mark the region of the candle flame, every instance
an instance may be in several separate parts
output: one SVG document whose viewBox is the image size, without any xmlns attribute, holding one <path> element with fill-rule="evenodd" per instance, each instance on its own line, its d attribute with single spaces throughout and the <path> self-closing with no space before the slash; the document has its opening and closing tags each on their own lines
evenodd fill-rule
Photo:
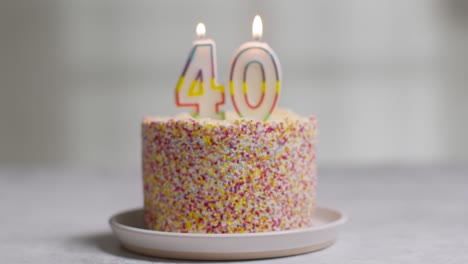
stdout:
<svg viewBox="0 0 468 264">
<path fill-rule="evenodd" d="M 258 40 L 262 37 L 263 29 L 262 21 L 259 15 L 256 15 L 254 18 L 252 28 L 252 34 L 254 39 L 257 40 Z"/>
<path fill-rule="evenodd" d="M 206 28 L 204 24 L 202 23 L 198 23 L 196 29 L 197 36 L 200 38 L 204 38 L 206 33 Z"/>
</svg>

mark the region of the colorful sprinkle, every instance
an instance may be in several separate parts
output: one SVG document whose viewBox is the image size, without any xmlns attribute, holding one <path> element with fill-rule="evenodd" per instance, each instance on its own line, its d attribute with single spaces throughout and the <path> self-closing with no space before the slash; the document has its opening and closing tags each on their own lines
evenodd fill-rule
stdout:
<svg viewBox="0 0 468 264">
<path fill-rule="evenodd" d="M 207 233 L 234 233 L 288 230 L 312 226 L 313 209 L 315 205 L 316 171 L 315 146 L 317 138 L 316 117 L 302 118 L 290 113 L 281 115 L 274 112 L 269 121 L 260 121 L 238 118 L 223 121 L 217 120 L 199 120 L 188 117 L 181 118 L 161 119 L 149 117 L 145 118 L 142 125 L 143 149 L 143 165 L 145 220 L 148 228 L 161 231 L 174 232 Z"/>
</svg>

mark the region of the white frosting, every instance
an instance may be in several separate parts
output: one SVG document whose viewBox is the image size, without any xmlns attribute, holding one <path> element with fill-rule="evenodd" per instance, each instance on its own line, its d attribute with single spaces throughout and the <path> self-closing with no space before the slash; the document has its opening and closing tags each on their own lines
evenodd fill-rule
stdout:
<svg viewBox="0 0 468 264">
<path fill-rule="evenodd" d="M 203 124 L 231 124 L 239 120 L 251 120 L 255 121 L 256 120 L 246 117 L 240 117 L 236 112 L 232 111 L 225 111 L 225 120 L 220 120 L 208 118 L 196 118 L 192 117 L 189 113 L 182 113 L 172 117 L 145 117 L 145 121 L 161 121 L 163 122 L 171 120 L 178 121 L 183 120 L 187 120 L 191 119 Z M 289 110 L 281 109 L 276 109 L 270 116 L 267 121 L 257 121 L 260 122 L 269 123 L 280 122 L 286 120 L 299 121 L 306 122 L 310 119 L 301 116 Z"/>
</svg>

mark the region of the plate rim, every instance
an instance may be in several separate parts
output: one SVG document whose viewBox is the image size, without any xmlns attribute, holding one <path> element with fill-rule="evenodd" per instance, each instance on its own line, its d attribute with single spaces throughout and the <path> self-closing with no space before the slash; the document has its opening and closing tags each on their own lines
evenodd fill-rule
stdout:
<svg viewBox="0 0 468 264">
<path fill-rule="evenodd" d="M 111 228 L 116 228 L 128 232 L 159 236 L 179 238 L 230 238 L 253 237 L 276 236 L 293 235 L 297 233 L 312 232 L 334 228 L 345 224 L 348 220 L 348 215 L 341 210 L 322 206 L 317 206 L 315 210 L 322 210 L 338 214 L 338 219 L 334 221 L 328 222 L 322 225 L 303 228 L 280 231 L 275 231 L 243 233 L 214 234 L 200 233 L 190 233 L 170 232 L 145 229 L 126 225 L 117 221 L 117 217 L 121 215 L 144 210 L 144 208 L 140 208 L 128 209 L 115 214 L 110 217 L 109 222 Z"/>
</svg>

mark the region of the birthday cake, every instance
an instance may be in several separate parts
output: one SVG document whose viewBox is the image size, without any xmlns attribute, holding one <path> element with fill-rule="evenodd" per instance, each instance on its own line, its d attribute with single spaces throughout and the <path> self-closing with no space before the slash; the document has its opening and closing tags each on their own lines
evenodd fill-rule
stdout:
<svg viewBox="0 0 468 264">
<path fill-rule="evenodd" d="M 214 40 L 205 38 L 206 28 L 201 22 L 197 26 L 197 35 L 201 39 L 194 41 L 188 58 L 175 90 L 175 102 L 178 107 L 190 108 L 193 113 L 167 118 L 145 117 L 142 124 L 142 139 L 144 198 L 144 218 L 147 228 L 158 231 L 188 233 L 245 233 L 291 230 L 312 226 L 316 188 L 316 168 L 315 147 L 317 139 L 317 121 L 315 117 L 305 118 L 288 111 L 276 108 L 281 86 L 281 69 L 278 58 L 269 45 L 260 41 L 262 30 L 261 18 L 257 15 L 254 19 L 252 33 L 254 40 L 241 45 L 232 58 L 229 77 L 229 92 L 235 112 L 224 112 L 219 108 L 226 103 L 224 86 L 216 83 L 216 48 Z"/>
<path fill-rule="evenodd" d="M 316 187 L 316 168 L 315 147 L 317 140 L 317 121 L 315 117 L 305 118 L 288 111 L 276 109 L 266 121 L 241 118 L 235 113 L 227 112 L 223 121 L 207 118 L 194 118 L 186 113 L 170 118 L 145 117 L 142 123 L 142 139 L 144 194 L 144 216 L 147 227 L 154 230 L 172 232 L 207 233 L 235 233 L 276 231 L 297 229 L 311 226 L 314 212 Z"/>
</svg>

